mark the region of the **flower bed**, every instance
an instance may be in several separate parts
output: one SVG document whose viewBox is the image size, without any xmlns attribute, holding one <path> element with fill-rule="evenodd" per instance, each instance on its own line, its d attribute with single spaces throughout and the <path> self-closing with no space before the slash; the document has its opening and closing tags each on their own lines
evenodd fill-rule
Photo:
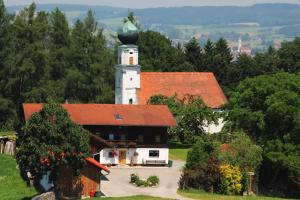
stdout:
<svg viewBox="0 0 300 200">
<path fill-rule="evenodd" d="M 150 187 L 148 186 L 152 187 L 157 186 L 159 183 L 159 178 L 156 176 L 151 176 L 147 178 L 149 179 L 145 180 L 141 179 L 140 178 L 137 174 L 131 174 L 130 181 L 130 183 L 134 184 L 138 187 Z"/>
</svg>

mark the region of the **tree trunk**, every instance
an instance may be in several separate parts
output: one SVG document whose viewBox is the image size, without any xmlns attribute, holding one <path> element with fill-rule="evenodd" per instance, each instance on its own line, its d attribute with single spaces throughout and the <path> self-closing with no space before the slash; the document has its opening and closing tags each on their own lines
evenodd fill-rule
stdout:
<svg viewBox="0 0 300 200">
<path fill-rule="evenodd" d="M 81 197 L 83 186 L 81 182 L 81 177 L 74 174 L 73 169 L 65 166 L 64 167 L 60 167 L 56 170 L 55 171 L 54 185 L 56 196 L 60 199 L 80 199 Z"/>
</svg>

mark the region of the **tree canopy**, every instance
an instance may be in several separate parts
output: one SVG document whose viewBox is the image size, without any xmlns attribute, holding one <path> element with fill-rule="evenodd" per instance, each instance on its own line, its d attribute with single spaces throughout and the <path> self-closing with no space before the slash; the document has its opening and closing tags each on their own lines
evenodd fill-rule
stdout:
<svg viewBox="0 0 300 200">
<path fill-rule="evenodd" d="M 263 147 L 263 157 L 264 159 L 260 174 L 261 182 L 267 189 L 272 189 L 275 191 L 281 191 L 292 197 L 300 194 L 295 191 L 299 191 L 300 155 L 299 147 L 300 137 L 299 133 L 300 121 L 300 74 L 278 73 L 273 75 L 265 75 L 249 79 L 242 81 L 233 94 L 229 104 L 229 119 L 234 130 L 238 130 L 242 129 Z"/>
<path fill-rule="evenodd" d="M 85 163 L 85 159 L 89 154 L 89 132 L 84 129 L 79 125 L 75 124 L 70 118 L 66 110 L 62 108 L 59 104 L 52 103 L 48 104 L 45 104 L 40 112 L 33 114 L 32 116 L 24 126 L 23 129 L 24 134 L 19 139 L 20 145 L 17 154 L 17 160 L 20 167 L 24 172 L 29 171 L 34 176 L 40 176 L 49 171 L 53 172 L 52 176 L 54 177 L 59 167 L 66 166 L 73 169 L 74 173 L 80 174 L 79 173 Z"/>
<path fill-rule="evenodd" d="M 171 97 L 167 97 L 162 95 L 156 95 L 149 98 L 148 104 L 159 105 L 167 105 L 175 117 L 177 122 L 178 126 L 169 129 L 169 133 L 170 139 L 176 140 L 182 143 L 192 144 L 196 141 L 198 137 L 201 137 L 206 134 L 205 130 L 202 128 L 206 125 L 212 123 L 216 123 L 219 116 L 218 113 L 213 112 L 213 110 L 207 107 L 199 97 L 188 96 L 183 99 L 180 99 L 175 96 Z"/>
</svg>

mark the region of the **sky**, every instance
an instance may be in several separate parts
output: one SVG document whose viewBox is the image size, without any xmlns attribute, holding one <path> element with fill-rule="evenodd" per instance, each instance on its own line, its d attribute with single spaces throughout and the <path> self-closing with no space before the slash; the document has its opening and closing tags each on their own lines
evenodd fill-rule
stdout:
<svg viewBox="0 0 300 200">
<path fill-rule="evenodd" d="M 258 3 L 295 3 L 300 5 L 300 0 L 34 0 L 35 3 L 40 4 L 52 3 L 55 4 L 77 4 L 100 5 L 105 5 L 117 7 L 136 8 L 162 7 L 186 6 L 198 6 L 211 5 L 215 6 L 230 5 L 244 6 L 251 5 Z M 33 0 L 4 0 L 6 6 L 15 5 L 25 5 L 29 4 L 33 2 Z"/>
</svg>

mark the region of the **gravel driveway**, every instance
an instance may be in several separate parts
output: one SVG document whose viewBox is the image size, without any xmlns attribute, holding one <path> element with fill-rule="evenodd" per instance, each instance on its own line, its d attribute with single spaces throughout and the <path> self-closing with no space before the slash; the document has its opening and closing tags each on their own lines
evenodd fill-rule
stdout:
<svg viewBox="0 0 300 200">
<path fill-rule="evenodd" d="M 184 166 L 184 161 L 174 160 L 173 167 L 169 168 L 165 167 L 137 167 L 133 168 L 127 167 L 123 167 L 119 168 L 113 167 L 110 168 L 111 172 L 110 174 L 102 177 L 101 182 L 101 190 L 106 196 L 113 197 L 129 196 L 138 195 L 145 195 L 161 197 L 184 200 L 189 198 L 185 198 L 177 194 L 178 184 L 179 179 L 181 174 L 182 167 Z M 160 182 L 158 186 L 153 188 L 151 187 L 144 188 L 142 187 L 137 187 L 129 183 L 130 181 L 130 174 L 135 173 L 143 179 L 147 179 L 149 176 L 154 175 L 159 176 Z"/>
</svg>

